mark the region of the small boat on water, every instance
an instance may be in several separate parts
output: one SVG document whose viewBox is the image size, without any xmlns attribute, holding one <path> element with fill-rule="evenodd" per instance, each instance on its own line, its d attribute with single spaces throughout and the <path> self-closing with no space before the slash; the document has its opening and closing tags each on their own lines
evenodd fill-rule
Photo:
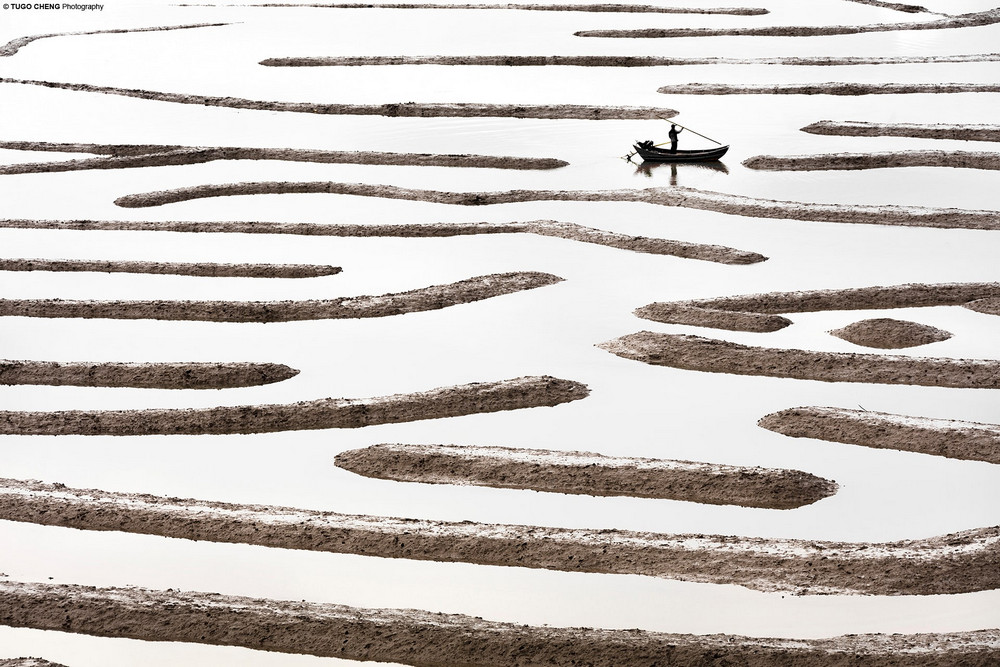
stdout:
<svg viewBox="0 0 1000 667">
<path fill-rule="evenodd" d="M 729 146 L 725 145 L 713 148 L 696 150 L 681 150 L 673 151 L 655 146 L 651 141 L 644 141 L 634 145 L 635 152 L 645 161 L 682 163 L 687 162 L 702 162 L 719 160 L 728 150 Z"/>
</svg>

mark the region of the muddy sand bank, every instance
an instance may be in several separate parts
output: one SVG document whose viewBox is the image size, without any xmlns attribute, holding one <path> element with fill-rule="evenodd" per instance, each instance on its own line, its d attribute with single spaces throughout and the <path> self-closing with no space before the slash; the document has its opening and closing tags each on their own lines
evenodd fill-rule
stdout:
<svg viewBox="0 0 1000 667">
<path fill-rule="evenodd" d="M 176 538 L 379 557 L 601 573 L 634 574 L 697 582 L 739 585 L 756 590 L 804 594 L 908 595 L 949 594 L 1000 588 L 1000 527 L 981 528 L 930 538 L 883 543 L 855 543 L 715 535 L 650 533 L 612 529 L 581 529 L 470 522 L 454 522 L 347 514 L 273 506 L 247 505 L 73 488 L 34 481 L 0 480 L 0 519 L 43 525 L 155 535 Z"/>
<path fill-rule="evenodd" d="M 1000 315 L 1000 298 L 992 296 L 968 302 L 963 306 L 971 310 L 985 314 L 992 315 Z"/>
<path fill-rule="evenodd" d="M 543 201 L 621 201 L 690 208 L 746 217 L 788 219 L 829 222 L 976 229 L 1000 229 L 1000 211 L 887 205 L 857 205 L 821 204 L 763 199 L 677 186 L 640 189 L 598 190 L 522 190 L 455 192 L 406 188 L 390 185 L 320 181 L 298 182 L 281 182 L 269 181 L 203 185 L 122 196 L 115 200 L 116 205 L 127 208 L 144 208 L 213 197 L 267 194 L 329 194 L 374 197 L 466 206 L 476 206 Z"/>
<path fill-rule="evenodd" d="M 515 3 L 477 3 L 473 4 L 461 3 L 380 3 L 273 3 L 254 4 L 253 7 L 270 7 L 274 8 L 303 7 L 333 9 L 377 9 L 458 10 L 503 10 L 611 13 L 701 14 L 713 14 L 751 16 L 769 14 L 768 10 L 763 8 L 743 7 L 667 7 L 652 5 L 613 3 L 580 4 L 572 3 L 533 4 Z"/>
<path fill-rule="evenodd" d="M 863 121 L 839 121 L 823 120 L 803 127 L 800 131 L 823 135 L 852 136 L 891 136 L 936 139 L 985 141 L 1000 141 L 1000 125 L 946 124 L 878 123 Z"/>
<path fill-rule="evenodd" d="M 747 667 L 910 667 L 933 665 L 944 667 L 988 667 L 1000 659 L 997 630 L 939 634 L 848 635 L 810 640 L 754 638 L 728 635 L 669 634 L 639 630 L 613 630 L 520 625 L 486 620 L 473 616 L 406 609 L 370 609 L 326 603 L 283 601 L 205 593 L 135 588 L 105 588 L 60 584 L 0 581 L 0 624 L 100 636 L 246 647 L 250 649 L 427 667 L 433 665 L 464 665 L 470 667 L 526 667 L 538 665 L 557 667 L 653 667 L 703 667 L 722 663 Z"/>
<path fill-rule="evenodd" d="M 437 238 L 458 236 L 525 233 L 599 245 L 624 250 L 739 265 L 757 263 L 768 259 L 761 254 L 723 246 L 640 236 L 627 235 L 566 222 L 547 220 L 501 223 L 425 223 L 403 224 L 345 224 L 221 221 L 217 222 L 165 221 L 109 221 L 87 220 L 65 221 L 50 220 L 0 219 L 0 228 L 114 231 L 146 231 L 188 233 L 229 233 L 348 237 Z"/>
<path fill-rule="evenodd" d="M 19 657 L 21 658 L 0 659 L 0 667 L 66 667 L 66 666 L 48 661 L 43 659 L 30 657 Z"/>
<path fill-rule="evenodd" d="M 699 326 L 741 331 L 762 332 L 776 331 L 791 324 L 791 320 L 779 315 L 783 313 L 906 308 L 969 304 L 986 299 L 1000 297 L 1000 283 L 952 283 L 930 284 L 913 283 L 903 285 L 792 292 L 775 292 L 673 302 L 655 302 L 634 311 L 637 316 L 658 322 Z"/>
<path fill-rule="evenodd" d="M 340 273 L 343 268 L 326 265 L 290 264 L 260 264 L 184 263 L 104 260 L 54 260 L 30 258 L 0 259 L 0 271 L 14 271 L 131 273 L 165 275 L 178 275 L 204 277 L 283 278 L 306 278 L 328 276 Z"/>
<path fill-rule="evenodd" d="M 383 317 L 434 310 L 555 284 L 563 280 L 555 275 L 535 272 L 514 272 L 476 277 L 453 283 L 376 296 L 358 296 L 321 300 L 244 302 L 240 301 L 181 301 L 159 300 L 114 301 L 42 299 L 0 299 L 0 316 L 52 318 L 151 319 L 159 320 L 263 323 L 286 322 L 320 319 L 349 319 Z"/>
<path fill-rule="evenodd" d="M 993 152 L 923 150 L 870 153 L 845 153 L 810 155 L 784 156 L 762 155 L 750 157 L 741 163 L 748 168 L 760 170 L 791 171 L 838 170 L 853 170 L 910 167 L 943 167 L 990 170 L 1000 170 L 1000 154 Z"/>
<path fill-rule="evenodd" d="M 614 457 L 591 453 L 513 448 L 431 445 L 381 444 L 340 453 L 335 460 L 336 466 L 367 477 L 420 483 L 472 485 L 598 496 L 624 496 L 669 499 L 710 504 L 726 504 L 775 509 L 791 509 L 813 503 L 836 492 L 836 483 L 798 470 L 774 469 L 647 458 Z"/>
<path fill-rule="evenodd" d="M 73 410 L 49 412 L 0 411 L 0 435 L 111 435 L 115 436 L 164 435 L 243 434 L 338 428 L 360 428 L 373 425 L 414 421 L 545 406 L 550 407 L 585 398 L 590 390 L 581 383 L 545 376 L 527 376 L 503 381 L 474 383 L 440 388 L 427 391 L 370 398 L 329 398 L 286 404 L 245 405 L 198 408 L 121 410 Z"/>
<path fill-rule="evenodd" d="M 0 46 L 0 57 L 13 56 L 23 47 L 35 41 L 49 38 L 69 36 L 81 36 L 107 34 L 117 34 L 179 30 L 206 27 L 220 27 L 232 24 L 226 23 L 200 23 L 182 25 L 145 28 L 115 29 L 75 32 L 51 33 L 20 37 Z"/>
<path fill-rule="evenodd" d="M 766 429 L 792 437 L 815 439 L 869 447 L 921 453 L 951 458 L 1000 464 L 1000 425 L 909 416 L 879 412 L 831 407 L 798 407 L 770 414 L 759 420 L 758 425 Z"/>
<path fill-rule="evenodd" d="M 153 91 L 86 84 L 17 79 L 0 77 L 0 84 L 30 85 L 81 92 L 116 95 L 156 101 L 238 109 L 335 115 L 372 115 L 392 117 L 485 117 L 600 120 L 607 119 L 652 119 L 677 116 L 678 111 L 660 107 L 619 107 L 569 104 L 551 105 L 468 103 L 416 103 L 412 102 L 377 104 L 321 103 L 254 100 L 244 98 L 211 96 Z"/>
<path fill-rule="evenodd" d="M 283 381 L 299 374 L 298 370 L 279 364 L 241 362 L 215 363 L 184 362 L 180 363 L 53 362 L 10 360 L 0 360 L 0 385 L 29 385 L 179 389 L 218 389 L 257 386 Z"/>
<path fill-rule="evenodd" d="M 746 95 L 750 94 L 785 95 L 825 95 L 854 96 L 884 94 L 941 94 L 964 93 L 1000 93 L 1000 84 L 988 83 L 900 83 L 892 82 L 878 83 L 824 82 L 826 83 L 748 84 L 694 83 L 669 85 L 658 88 L 658 93 L 676 95 Z"/>
<path fill-rule="evenodd" d="M 925 345 L 946 340 L 952 337 L 951 333 L 928 325 L 889 318 L 876 318 L 859 321 L 842 328 L 830 331 L 831 335 L 861 346 L 885 349 L 900 349 Z"/>
<path fill-rule="evenodd" d="M 649 364 L 703 372 L 764 376 L 828 382 L 853 382 L 965 388 L 1000 389 L 1000 361 L 979 359 L 922 358 L 918 357 L 826 352 L 749 346 L 698 336 L 642 331 L 599 344 L 600 348 L 621 357 Z"/>
</svg>

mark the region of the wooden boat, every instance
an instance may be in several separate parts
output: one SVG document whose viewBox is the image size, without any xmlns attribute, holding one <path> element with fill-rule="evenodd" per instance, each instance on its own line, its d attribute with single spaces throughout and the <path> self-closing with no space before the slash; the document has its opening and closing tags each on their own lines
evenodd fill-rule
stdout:
<svg viewBox="0 0 1000 667">
<path fill-rule="evenodd" d="M 679 150 L 672 152 L 666 148 L 658 147 L 647 141 L 638 143 L 634 145 L 635 152 L 646 161 L 661 162 L 674 162 L 678 163 L 712 161 L 720 159 L 728 151 L 729 145 L 720 146 L 715 148 L 696 150 Z"/>
</svg>

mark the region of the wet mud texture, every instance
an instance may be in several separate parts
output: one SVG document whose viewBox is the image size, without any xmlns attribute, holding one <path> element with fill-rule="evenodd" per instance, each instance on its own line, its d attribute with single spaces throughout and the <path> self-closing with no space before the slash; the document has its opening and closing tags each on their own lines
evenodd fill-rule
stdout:
<svg viewBox="0 0 1000 667">
<path fill-rule="evenodd" d="M 21 48 L 37 40 L 56 37 L 71 36 L 79 36 L 105 34 L 115 34 L 164 31 L 188 29 L 207 27 L 217 27 L 231 25 L 228 23 L 204 23 L 196 24 L 147 28 L 123 29 L 113 29 L 78 32 L 50 33 L 21 37 L 0 46 L 0 57 L 15 55 Z"/>
<path fill-rule="evenodd" d="M 739 28 L 669 28 L 591 30 L 579 31 L 573 34 L 583 37 L 638 38 L 703 37 L 710 36 L 800 37 L 854 34 L 876 32 L 947 29 L 973 27 L 991 25 L 1000 22 L 1000 7 L 988 10 L 923 21 L 858 25 L 805 26 L 770 26 Z"/>
<path fill-rule="evenodd" d="M 793 83 L 783 84 L 737 84 L 693 83 L 664 86 L 658 89 L 659 93 L 677 95 L 745 95 L 750 94 L 825 95 L 854 96 L 884 94 L 939 94 L 962 93 L 1000 93 L 1000 84 L 986 83 L 866 83 L 826 82 L 802 84 Z"/>
<path fill-rule="evenodd" d="M 38 658 L 25 657 L 20 658 L 0 659 L 0 667 L 66 667 L 66 666 Z"/>
<path fill-rule="evenodd" d="M 985 314 L 992 315 L 1000 315 L 1000 298 L 993 296 L 969 302 L 963 305 L 968 309 Z"/>
<path fill-rule="evenodd" d="M 613 630 L 523 625 L 491 621 L 466 615 L 436 613 L 410 609 L 370 609 L 326 603 L 283 601 L 205 593 L 0 581 L 0 624 L 98 636 L 236 646 L 260 650 L 365 661 L 389 662 L 423 667 L 457 665 L 468 667 L 527 667 L 545 665 L 553 667 L 706 667 L 723 664 L 744 667 L 988 667 L 1000 660 L 996 630 L 943 634 L 850 635 L 808 640 L 755 638 L 727 635 L 668 634 L 638 630 Z"/>
<path fill-rule="evenodd" d="M 29 385 L 179 389 L 221 389 L 264 385 L 285 380 L 298 375 L 299 371 L 284 365 L 243 362 L 217 363 L 124 363 L 102 362 L 59 362 L 0 360 L 0 385 Z"/>
<path fill-rule="evenodd" d="M 326 67 L 359 66 L 435 65 L 450 66 L 575 66 L 604 67 L 649 67 L 705 65 L 757 65 L 824 66 L 902 64 L 979 62 L 994 62 L 1000 60 L 1000 54 L 968 54 L 961 55 L 899 56 L 809 56 L 736 58 L 728 57 L 681 57 L 659 56 L 593 55 L 554 55 L 544 56 L 514 55 L 362 56 L 275 57 L 260 61 L 259 65 L 273 67 Z"/>
<path fill-rule="evenodd" d="M 612 529 L 576 529 L 522 525 L 442 521 L 345 514 L 274 506 L 248 505 L 69 488 L 62 484 L 0 479 L 0 519 L 43 525 L 155 535 L 187 539 L 368 556 L 597 573 L 634 574 L 696 582 L 739 585 L 756 590 L 801 594 L 917 595 L 962 593 L 1000 588 L 1000 525 L 929 538 L 885 543 L 860 543 L 715 535 L 650 533 Z"/>
<path fill-rule="evenodd" d="M 168 300 L 116 301 L 41 299 L 0 299 L 0 316 L 57 318 L 146 319 L 225 322 L 266 323 L 324 319 L 348 319 L 382 317 L 434 310 L 554 284 L 563 280 L 555 275 L 533 272 L 514 272 L 476 277 L 445 285 L 427 287 L 400 293 L 321 300 L 253 302 L 228 301 L 172 301 Z"/>
<path fill-rule="evenodd" d="M 1000 425 L 909 416 L 879 412 L 831 407 L 798 407 L 770 414 L 759 420 L 758 425 L 763 428 L 792 437 L 814 439 L 877 448 L 920 453 L 957 459 L 1000 464 Z"/>
<path fill-rule="evenodd" d="M 374 197 L 467 206 L 476 206 L 541 201 L 624 201 L 707 210 L 736 216 L 830 222 L 977 229 L 1000 229 L 1000 211 L 885 205 L 857 205 L 821 204 L 763 199 L 676 186 L 641 189 L 600 190 L 525 190 L 456 192 L 405 188 L 397 186 L 359 183 L 317 182 L 277 182 L 272 181 L 204 185 L 122 196 L 114 201 L 116 205 L 127 208 L 142 208 L 214 197 L 265 194 L 331 194 Z"/>
<path fill-rule="evenodd" d="M 472 485 L 598 496 L 623 496 L 670 499 L 710 504 L 723 504 L 774 509 L 790 509 L 810 504 L 835 493 L 838 486 L 833 482 L 798 470 L 774 469 L 658 459 L 613 457 L 590 453 L 527 449 L 430 445 L 383 444 L 341 453 L 335 459 L 336 466 L 367 477 L 419 483 Z"/>
<path fill-rule="evenodd" d="M 89 220 L 67 221 L 43 220 L 0 220 L 0 228 L 123 231 L 149 231 L 191 233 L 230 233 L 349 237 L 444 238 L 457 236 L 524 233 L 594 244 L 623 250 L 738 265 L 758 263 L 768 259 L 761 254 L 723 246 L 621 234 L 571 223 L 548 220 L 502 223 L 425 223 L 403 224 L 334 224 L 224 221 L 219 222 L 159 221 L 105 221 Z"/>
<path fill-rule="evenodd" d="M 339 9 L 384 9 L 491 10 L 553 11 L 566 12 L 686 14 L 709 14 L 742 15 L 747 16 L 769 14 L 768 10 L 762 8 L 742 7 L 704 8 L 666 7 L 651 5 L 612 3 L 588 4 L 568 4 L 564 3 L 540 4 L 505 3 L 501 4 L 487 3 L 466 4 L 420 3 L 297 3 L 293 4 L 277 3 L 254 4 L 255 7 L 305 7 Z"/>
<path fill-rule="evenodd" d="M 843 136 L 890 136 L 936 139 L 985 141 L 1000 141 L 1000 125 L 958 125 L 936 124 L 877 123 L 862 121 L 837 121 L 823 120 L 801 128 L 801 131 L 815 134 Z"/>
<path fill-rule="evenodd" d="M 155 101 L 263 111 L 308 113 L 328 115 L 371 115 L 391 117 L 485 117 L 600 120 L 607 119 L 653 119 L 677 116 L 677 111 L 660 107 L 616 107 L 585 105 L 529 105 L 474 103 L 417 103 L 411 102 L 368 105 L 363 104 L 290 102 L 255 100 L 233 97 L 208 96 L 133 89 L 87 84 L 15 79 L 0 76 L 0 84 L 36 85 L 48 88 L 124 96 Z"/>
<path fill-rule="evenodd" d="M 787 378 L 828 382 L 852 382 L 965 388 L 1000 389 L 1000 360 L 931 358 L 828 352 L 748 346 L 697 336 L 642 331 L 599 344 L 600 348 L 624 358 L 651 364 L 694 371 Z"/>
<path fill-rule="evenodd" d="M 891 9 L 907 13 L 919 13 L 930 12 L 927 8 L 917 5 L 889 2 L 878 0 L 848 0 L 853 2 L 884 8 Z"/>
<path fill-rule="evenodd" d="M 925 345 L 946 340 L 952 337 L 951 333 L 928 325 L 889 318 L 877 318 L 859 321 L 842 328 L 830 331 L 831 335 L 861 346 L 885 349 L 899 349 Z"/>
<path fill-rule="evenodd" d="M 91 272 L 118 273 L 129 273 L 207 277 L 282 278 L 307 278 L 334 275 L 342 271 L 341 267 L 322 265 L 294 264 L 231 264 L 209 263 L 183 263 L 101 260 L 56 260 L 19 258 L 15 259 L 0 259 L 0 271 Z"/>
<path fill-rule="evenodd" d="M 111 435 L 116 436 L 161 435 L 243 434 L 338 428 L 360 428 L 372 425 L 407 422 L 545 406 L 553 406 L 587 397 L 589 389 L 581 383 L 545 376 L 527 376 L 503 381 L 474 383 L 440 388 L 428 391 L 363 399 L 327 398 L 288 404 L 243 405 L 218 407 L 126 410 L 75 410 L 48 412 L 0 411 L 0 435 Z"/>
<path fill-rule="evenodd" d="M 942 151 L 923 150 L 871 153 L 848 153 L 790 156 L 774 156 L 768 155 L 754 156 L 743 161 L 743 165 L 751 169 L 782 171 L 852 170 L 910 167 L 945 167 L 990 170 L 1000 170 L 1000 154 L 992 152 Z"/>
<path fill-rule="evenodd" d="M 83 144 L 40 142 L 8 142 L 0 142 L 0 147 L 12 150 L 92 153 L 108 157 L 50 162 L 25 163 L 0 166 L 0 175 L 12 174 L 60 172 L 99 169 L 118 169 L 198 164 L 220 160 L 273 160 L 299 162 L 482 168 L 534 170 L 554 169 L 568 165 L 566 161 L 550 158 L 535 158 L 479 155 L 394 153 L 363 151 L 338 151 L 280 148 L 227 147 L 197 147 L 166 145 L 137 145 Z"/>
<path fill-rule="evenodd" d="M 776 292 L 674 302 L 656 302 L 635 310 L 637 316 L 658 322 L 699 326 L 740 331 L 769 332 L 778 330 L 792 323 L 780 313 L 813 312 L 840 310 L 890 309 L 953 305 L 965 305 L 978 300 L 1000 297 L 1000 283 L 961 283 L 916 284 L 794 292 Z"/>
</svg>

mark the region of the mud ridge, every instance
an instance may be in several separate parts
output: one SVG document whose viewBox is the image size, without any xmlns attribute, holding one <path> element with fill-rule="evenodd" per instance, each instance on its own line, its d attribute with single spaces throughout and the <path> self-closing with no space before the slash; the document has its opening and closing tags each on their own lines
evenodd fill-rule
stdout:
<svg viewBox="0 0 1000 667">
<path fill-rule="evenodd" d="M 395 153 L 363 151 L 336 151 L 282 148 L 202 147 L 140 145 L 78 144 L 43 142 L 8 142 L 0 142 L 0 148 L 31 151 L 83 152 L 100 154 L 108 157 L 41 163 L 25 163 L 0 166 L 0 175 L 13 174 L 61 172 L 97 169 L 119 169 L 198 164 L 221 160 L 273 160 L 301 162 L 378 165 L 431 166 L 531 170 L 547 170 L 567 166 L 568 162 L 559 159 L 477 155 Z"/>
<path fill-rule="evenodd" d="M 879 412 L 831 407 L 798 407 L 769 414 L 757 422 L 760 427 L 795 438 L 808 438 L 875 448 L 921 453 L 957 459 L 1000 464 L 1000 425 L 910 416 Z"/>
<path fill-rule="evenodd" d="M 551 119 L 583 119 L 592 120 L 615 119 L 651 119 L 677 116 L 678 111 L 660 107 L 619 107 L 584 105 L 533 105 L 470 103 L 418 103 L 412 102 L 377 104 L 319 103 L 268 101 L 233 97 L 223 97 L 163 92 L 86 84 L 17 79 L 0 77 L 0 84 L 32 85 L 55 89 L 123 96 L 156 101 L 238 109 L 307 113 L 330 115 L 373 115 L 393 117 L 488 117 Z"/>
<path fill-rule="evenodd" d="M 848 0 L 856 3 L 890 9 L 907 13 L 935 13 L 922 6 L 902 3 L 888 2 L 881 0 Z"/>
<path fill-rule="evenodd" d="M 986 83 L 874 83 L 827 82 L 802 84 L 793 83 L 785 84 L 733 84 L 695 83 L 671 85 L 659 88 L 658 92 L 664 94 L 720 95 L 772 94 L 856 96 L 878 94 L 940 94 L 963 93 L 993 93 L 1000 92 L 1000 84 Z"/>
<path fill-rule="evenodd" d="M 216 389 L 257 386 L 283 381 L 299 374 L 298 370 L 279 364 L 240 362 L 217 363 L 203 362 L 167 363 L 64 362 L 53 362 L 10 360 L 0 360 L 0 385 L 29 385 L 179 389 Z"/>
<path fill-rule="evenodd" d="M 601 67 L 644 67 L 710 65 L 775 65 L 798 66 L 835 66 L 936 63 L 991 62 L 1000 61 L 1000 54 L 983 54 L 911 56 L 809 56 L 736 58 L 728 57 L 680 57 L 658 56 L 592 55 L 569 56 L 565 55 L 533 56 L 519 55 L 380 56 L 300 57 L 275 57 L 260 61 L 259 65 L 273 67 L 318 67 L 432 65 L 453 66 L 578 66 Z"/>
<path fill-rule="evenodd" d="M 658 322 L 701 326 L 739 331 L 766 332 L 776 331 L 791 324 L 791 320 L 781 317 L 779 313 L 816 312 L 834 310 L 890 309 L 954 305 L 965 305 L 975 301 L 1000 296 L 1000 283 L 960 283 L 916 284 L 794 292 L 776 292 L 674 302 L 656 302 L 635 310 L 637 316 Z"/>
<path fill-rule="evenodd" d="M 1000 315 L 1000 297 L 992 296 L 962 304 L 968 309 L 985 314 L 994 315 Z"/>
<path fill-rule="evenodd" d="M 797 171 L 828 170 L 854 170 L 908 167 L 942 167 L 993 170 L 1000 170 L 1000 153 L 984 152 L 921 150 L 872 153 L 845 153 L 814 155 L 786 156 L 763 155 L 750 157 L 741 163 L 748 168 L 762 170 Z"/>
<path fill-rule="evenodd" d="M 855 136 L 891 136 L 936 139 L 987 141 L 1000 141 L 1000 125 L 969 125 L 886 123 L 878 123 L 862 121 L 838 121 L 822 120 L 800 129 L 805 132 L 824 135 Z"/>
<path fill-rule="evenodd" d="M 254 182 L 197 186 L 123 196 L 115 200 L 116 205 L 127 208 L 141 208 L 213 197 L 264 194 L 333 194 L 387 198 L 455 205 L 473 206 L 544 201 L 610 201 L 639 202 L 665 206 L 677 206 L 746 217 L 789 219 L 809 221 L 973 229 L 1000 229 L 1000 211 L 887 205 L 859 205 L 821 204 L 763 199 L 677 186 L 642 189 L 604 190 L 517 190 L 486 192 L 455 192 L 406 188 L 389 185 L 322 182 Z"/>
<path fill-rule="evenodd" d="M 551 285 L 564 280 L 554 275 L 537 272 L 513 272 L 474 277 L 453 283 L 376 296 L 359 296 L 334 299 L 291 301 L 185 301 L 155 300 L 117 301 L 42 299 L 0 299 L 0 317 L 135 319 L 270 323 L 322 319 L 347 319 L 381 317 L 429 311 Z"/>
<path fill-rule="evenodd" d="M 637 5 L 614 3 L 588 4 L 526 4 L 514 3 L 492 4 L 393 3 L 297 3 L 293 4 L 279 3 L 257 3 L 249 6 L 258 7 L 275 7 L 279 8 L 296 7 L 339 9 L 400 9 L 469 10 L 505 10 L 616 13 L 698 14 L 715 14 L 749 16 L 769 14 L 769 10 L 762 8 L 743 7 L 727 8 L 665 7 L 653 5 Z"/>
<path fill-rule="evenodd" d="M 764 36 L 797 37 L 823 36 L 895 31 L 951 29 L 990 25 L 1000 22 L 1000 7 L 988 10 L 925 21 L 858 25 L 804 26 L 770 26 L 739 28 L 699 28 L 586 30 L 573 33 L 577 36 L 586 37 L 625 38 L 657 38 L 723 36 Z"/>
<path fill-rule="evenodd" d="M 922 358 L 904 356 L 828 352 L 748 346 L 699 336 L 642 331 L 599 344 L 600 348 L 624 358 L 650 364 L 703 372 L 764 376 L 828 382 L 854 382 L 964 388 L 1000 389 L 1000 361 L 980 359 Z"/>
<path fill-rule="evenodd" d="M 886 349 L 899 349 L 925 345 L 946 340 L 952 337 L 951 333 L 931 326 L 909 321 L 885 318 L 863 320 L 829 332 L 831 335 L 861 346 Z"/>
<path fill-rule="evenodd" d="M 338 428 L 360 428 L 372 425 L 407 422 L 544 406 L 552 406 L 585 398 L 590 392 L 584 384 L 546 376 L 527 376 L 503 381 L 474 383 L 440 388 L 428 391 L 362 399 L 327 398 L 290 404 L 274 404 L 168 409 L 118 410 L 76 410 L 49 412 L 0 411 L 0 435 L 112 435 L 116 436 L 163 435 L 243 434 Z"/>
<path fill-rule="evenodd" d="M 207 277 L 284 278 L 307 278 L 328 276 L 340 273 L 343 268 L 326 265 L 292 264 L 263 264 L 181 263 L 104 260 L 56 260 L 25 258 L 0 259 L 0 271 L 90 272 L 119 273 L 129 273 Z"/>
<path fill-rule="evenodd" d="M 757 590 L 817 594 L 907 595 L 950 594 L 1000 588 L 1000 527 L 980 528 L 931 538 L 884 543 L 859 543 L 714 535 L 648 533 L 613 529 L 584 529 L 442 521 L 345 514 L 272 506 L 248 505 L 71 488 L 34 481 L 0 480 L 0 519 L 89 530 L 106 530 L 177 538 L 391 558 L 522 567 L 581 572 L 633 574 L 717 584 L 734 584 Z"/>
<path fill-rule="evenodd" d="M 283 234 L 313 236 L 354 237 L 443 238 L 469 235 L 526 233 L 600 245 L 623 250 L 738 265 L 752 264 L 764 261 L 768 258 L 758 253 L 722 246 L 622 234 L 565 222 L 550 220 L 502 223 L 430 223 L 365 225 L 361 224 L 332 224 L 237 221 L 207 222 L 175 221 L 105 221 L 89 220 L 67 221 L 43 220 L 0 220 L 0 228 L 123 231 L 152 231 L 186 233 L 218 233 Z"/>
<path fill-rule="evenodd" d="M 792 509 L 813 503 L 837 492 L 837 483 L 797 470 L 746 467 L 673 460 L 608 456 L 592 453 L 513 448 L 434 445 L 382 444 L 338 453 L 335 465 L 365 477 L 419 483 L 471 485 L 597 496 L 623 496 L 666 499 L 721 505 L 735 505 L 773 509 Z"/>
<path fill-rule="evenodd" d="M 0 667 L 67 667 L 64 665 L 51 662 L 43 659 L 30 657 L 19 657 L 21 658 L 0 659 Z"/>
<path fill-rule="evenodd" d="M 0 46 L 0 57 L 15 55 L 23 47 L 37 40 L 56 37 L 71 36 L 80 36 L 104 34 L 116 34 L 163 31 L 189 29 L 205 27 L 217 27 L 231 25 L 230 23 L 203 23 L 197 24 L 144 28 L 124 29 L 112 29 L 78 32 L 52 33 L 21 37 L 11 41 L 4 45 Z"/>
</svg>

